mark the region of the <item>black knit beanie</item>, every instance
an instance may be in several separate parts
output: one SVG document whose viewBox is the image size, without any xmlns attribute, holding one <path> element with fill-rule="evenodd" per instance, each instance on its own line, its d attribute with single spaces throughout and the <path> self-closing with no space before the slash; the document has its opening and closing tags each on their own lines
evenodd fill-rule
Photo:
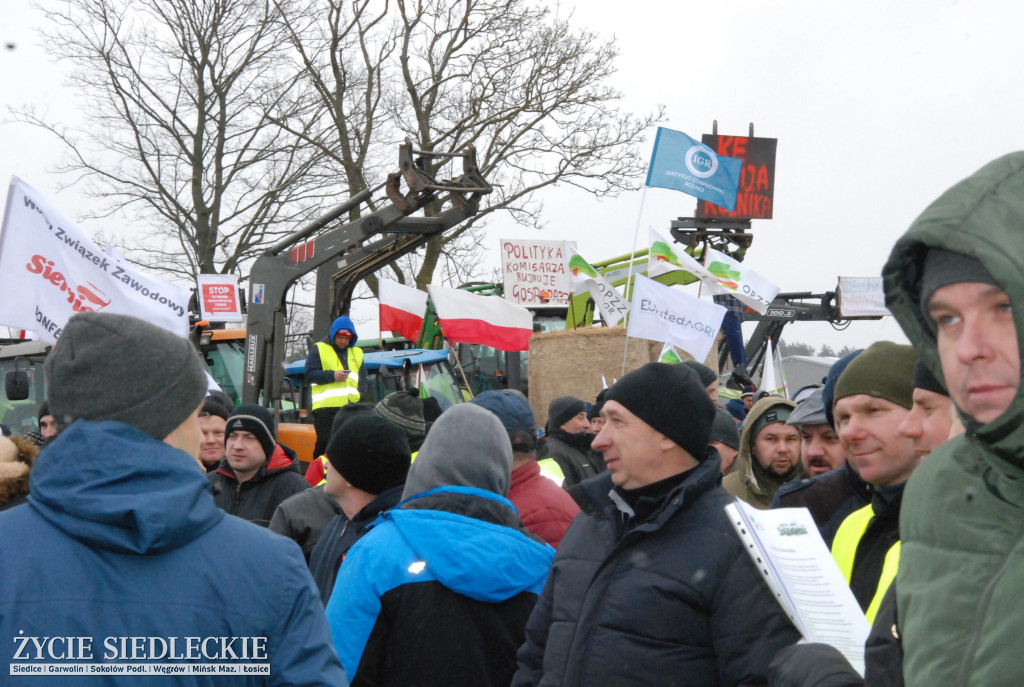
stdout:
<svg viewBox="0 0 1024 687">
<path fill-rule="evenodd" d="M 731 413 L 723 408 L 716 408 L 715 417 L 711 429 L 709 438 L 709 442 L 716 441 L 725 445 L 738 451 L 740 446 L 740 435 L 738 426 Z"/>
<path fill-rule="evenodd" d="M 573 396 L 562 396 L 556 398 L 549 403 L 547 425 L 549 431 L 559 428 L 580 413 L 586 411 L 586 404 L 580 399 Z"/>
<path fill-rule="evenodd" d="M 203 403 L 202 408 L 200 412 L 200 416 L 216 416 L 226 420 L 230 412 L 230 410 L 219 397 L 213 396 L 207 396 Z"/>
<path fill-rule="evenodd" d="M 705 460 L 708 442 L 715 415 L 715 407 L 699 377 L 694 371 L 685 365 L 651 362 L 627 374 L 615 383 L 607 392 L 605 402 L 616 401 L 657 431 L 663 434 L 680 446 L 698 461 Z"/>
<path fill-rule="evenodd" d="M 849 363 L 836 383 L 832 402 L 833 411 L 837 401 L 845 397 L 862 394 L 887 400 L 908 409 L 912 408 L 913 398 L 913 378 L 917 357 L 916 351 L 909 345 L 901 345 L 887 341 L 880 341 L 871 345 Z"/>
<path fill-rule="evenodd" d="M 257 404 L 241 404 L 229 415 L 225 428 L 225 446 L 231 434 L 236 431 L 248 431 L 256 437 L 264 451 L 266 458 L 269 460 L 273 454 L 276 446 L 273 417 L 269 410 Z"/>
<path fill-rule="evenodd" d="M 588 415 L 588 419 L 592 420 L 600 416 L 601 409 L 603 408 L 607 392 L 607 387 L 598 393 Z"/>
<path fill-rule="evenodd" d="M 333 420 L 330 434 L 331 438 L 335 435 L 342 425 L 357 414 L 374 412 L 374 405 L 367 402 L 360 402 L 358 403 L 348 403 L 341 407 L 336 413 Z"/>
<path fill-rule="evenodd" d="M 933 375 L 923 362 L 919 360 L 916 364 L 912 380 L 913 387 L 922 389 L 936 393 L 945 396 L 949 396 L 948 391 L 943 383 Z"/>
<path fill-rule="evenodd" d="M 708 366 L 695 360 L 690 359 L 681 362 L 682 364 L 688 366 L 697 374 L 705 388 L 713 383 L 718 382 L 718 375 Z"/>
<path fill-rule="evenodd" d="M 37 415 L 37 421 L 41 421 L 43 417 L 47 416 L 52 414 L 49 407 L 49 402 L 44 400 L 42 404 L 39 407 Z"/>
<path fill-rule="evenodd" d="M 163 440 L 199 408 L 207 389 L 206 365 L 189 341 L 136 317 L 109 313 L 83 312 L 71 316 L 45 363 L 45 372 L 48 383 L 50 409 L 60 432 L 79 418 L 90 421 L 113 420 L 126 423 L 156 439 Z"/>
<path fill-rule="evenodd" d="M 393 423 L 373 413 L 358 413 L 347 420 L 332 437 L 326 449 L 326 454 L 333 468 L 351 485 L 370 494 L 377 495 L 388 489 L 404 483 L 411 463 L 411 450 L 404 431 Z"/>
</svg>

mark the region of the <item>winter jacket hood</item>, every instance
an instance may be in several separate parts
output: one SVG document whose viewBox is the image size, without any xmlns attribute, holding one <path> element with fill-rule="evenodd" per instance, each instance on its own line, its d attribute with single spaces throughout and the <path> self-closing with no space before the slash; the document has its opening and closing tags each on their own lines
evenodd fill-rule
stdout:
<svg viewBox="0 0 1024 687">
<path fill-rule="evenodd" d="M 1016 152 L 997 159 L 946 191 L 917 218 L 905 235 L 898 240 L 883 270 L 887 306 L 899 323 L 919 354 L 919 358 L 939 380 L 943 379 L 935 336 L 926 322 L 920 301 L 920 287 L 924 260 L 929 248 L 940 248 L 972 257 L 978 260 L 1011 298 L 1020 354 L 1024 357 L 1024 288 L 1024 251 L 1019 249 L 1024 225 L 1024 152 Z M 982 426 L 964 415 L 968 432 L 990 446 L 1003 459 L 1020 468 L 1024 468 L 1024 459 L 1019 450 L 1024 444 L 1024 388 L 1019 388 L 1015 400 L 1001 416 Z"/>
<path fill-rule="evenodd" d="M 327 338 L 327 342 L 333 345 L 336 336 L 339 331 L 344 329 L 352 333 L 352 337 L 347 348 L 356 346 L 358 339 L 358 334 L 350 318 L 344 315 L 337 318 L 332 324 Z"/>
<path fill-rule="evenodd" d="M 753 433 L 753 429 L 757 424 L 758 419 L 773 408 L 780 406 L 792 409 L 796 408 L 796 403 L 780 397 L 766 397 L 753 405 L 744 421 L 739 450 L 737 455 L 733 472 L 724 478 L 723 484 L 732 494 L 743 497 L 748 496 L 760 503 L 763 502 L 762 508 L 767 508 L 780 486 L 795 477 L 799 462 L 788 476 L 781 477 L 770 473 L 763 468 L 753 456 L 754 445 L 756 437 Z"/>
<path fill-rule="evenodd" d="M 38 458 L 31 474 L 29 503 L 45 519 L 71 537 L 89 546 L 121 553 L 150 554 L 174 550 L 196 539 L 217 524 L 226 515 L 214 505 L 206 476 L 191 456 L 126 424 L 115 421 L 92 422 L 81 419 L 68 426 Z M 129 485 L 120 490 L 111 490 L 111 482 L 117 480 Z M 98 461 L 105 463 L 102 470 L 95 468 Z"/>
<path fill-rule="evenodd" d="M 488 491 L 501 496 L 507 496 L 513 460 L 511 444 L 506 431 L 496 415 L 481 407 L 471 404 L 459 404 L 443 413 L 434 423 L 410 468 L 403 493 L 403 500 L 442 486 L 469 487 Z"/>
<path fill-rule="evenodd" d="M 439 510 L 404 509 L 400 507 L 384 514 L 384 519 L 392 521 L 402 540 L 440 583 L 450 590 L 478 601 L 494 603 L 506 600 L 524 591 L 540 594 L 554 552 L 551 547 L 510 526 L 460 514 Z M 507 508 L 511 516 L 515 511 L 513 503 L 489 491 L 464 487 L 441 487 L 414 497 L 420 499 L 441 495 L 463 494 L 486 500 Z"/>
</svg>

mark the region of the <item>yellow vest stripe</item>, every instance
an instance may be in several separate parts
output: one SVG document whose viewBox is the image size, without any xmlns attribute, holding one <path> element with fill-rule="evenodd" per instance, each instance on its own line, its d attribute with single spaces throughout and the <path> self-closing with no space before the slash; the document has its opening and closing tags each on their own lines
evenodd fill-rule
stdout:
<svg viewBox="0 0 1024 687">
<path fill-rule="evenodd" d="M 860 541 L 874 516 L 874 513 L 870 504 L 850 514 L 841 524 L 833 541 L 831 552 L 848 584 L 850 583 L 857 549 Z M 901 543 L 897 541 L 887 551 L 880 576 L 873 597 L 865 614 L 869 623 L 873 623 L 885 594 L 895 577 L 898 567 Z"/>
</svg>

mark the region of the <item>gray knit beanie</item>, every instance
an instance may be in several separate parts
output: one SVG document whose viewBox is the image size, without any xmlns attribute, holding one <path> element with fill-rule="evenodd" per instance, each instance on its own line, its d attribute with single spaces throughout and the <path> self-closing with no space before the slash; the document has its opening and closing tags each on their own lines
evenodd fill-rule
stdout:
<svg viewBox="0 0 1024 687">
<path fill-rule="evenodd" d="M 507 432 L 497 416 L 490 411 L 469 402 L 455 405 L 444 412 L 432 426 L 409 471 L 402 500 L 441 486 L 475 487 L 506 496 L 509 488 L 513 459 L 512 447 Z"/>
<path fill-rule="evenodd" d="M 195 348 L 185 339 L 135 317 L 109 313 L 83 312 L 71 316 L 45 364 L 50 408 L 60 431 L 79 418 L 91 421 L 112 420 L 124 422 L 159 440 L 164 439 L 198 408 L 207 390 L 206 367 Z"/>
</svg>

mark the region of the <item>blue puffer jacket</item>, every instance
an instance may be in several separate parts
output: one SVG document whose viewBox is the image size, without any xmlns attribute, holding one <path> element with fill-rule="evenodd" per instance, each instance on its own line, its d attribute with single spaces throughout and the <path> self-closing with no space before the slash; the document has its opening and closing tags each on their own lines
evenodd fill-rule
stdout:
<svg viewBox="0 0 1024 687">
<path fill-rule="evenodd" d="M 394 686 L 471 684 L 480 687 L 507 685 L 515 669 L 515 651 L 523 639 L 524 627 L 548 572 L 554 549 L 525 532 L 511 502 L 493 492 L 468 487 L 446 486 L 420 494 L 381 516 L 372 529 L 349 550 L 327 608 L 334 643 L 354 685 Z"/>
<path fill-rule="evenodd" d="M 526 628 L 526 642 L 518 654 L 519 668 L 512 683 L 516 686 L 603 687 L 648 686 L 727 687 L 767 684 L 767 667 L 778 650 L 799 640 L 799 635 L 772 596 L 722 509 L 733 499 L 718 485 L 721 464 L 716 456 L 706 460 L 665 498 L 651 515 L 628 530 L 624 528 L 625 516 L 609 495 L 613 486 L 609 473 L 580 483 L 583 512 L 575 519 L 561 543 L 545 587 Z"/>
<path fill-rule="evenodd" d="M 63 660 L 76 663 L 121 661 L 119 637 L 145 637 L 142 656 L 149 657 L 150 638 L 176 639 L 176 653 L 185 655 L 188 637 L 265 637 L 265 662 L 270 664 L 270 675 L 194 675 L 158 678 L 161 685 L 343 685 L 347 682 L 331 643 L 322 605 L 295 542 L 227 514 L 215 507 L 205 475 L 190 456 L 123 423 L 76 421 L 39 455 L 31 480 L 29 503 L 0 513 L 0 559 L 0 637 L 4 637 L 0 674 L 4 684 L 42 685 L 38 679 L 11 674 L 11 663 L 61 663 L 44 655 L 44 661 L 35 660 L 36 648 L 19 646 L 16 637 L 90 637 L 92 659 Z M 66 677 L 45 676 L 45 684 L 121 684 L 115 676 L 86 674 Z M 67 648 L 62 641 L 52 647 L 58 655 Z M 232 646 L 237 655 L 245 641 L 239 639 Z M 18 652 L 29 654 L 31 661 L 17 660 Z"/>
</svg>

